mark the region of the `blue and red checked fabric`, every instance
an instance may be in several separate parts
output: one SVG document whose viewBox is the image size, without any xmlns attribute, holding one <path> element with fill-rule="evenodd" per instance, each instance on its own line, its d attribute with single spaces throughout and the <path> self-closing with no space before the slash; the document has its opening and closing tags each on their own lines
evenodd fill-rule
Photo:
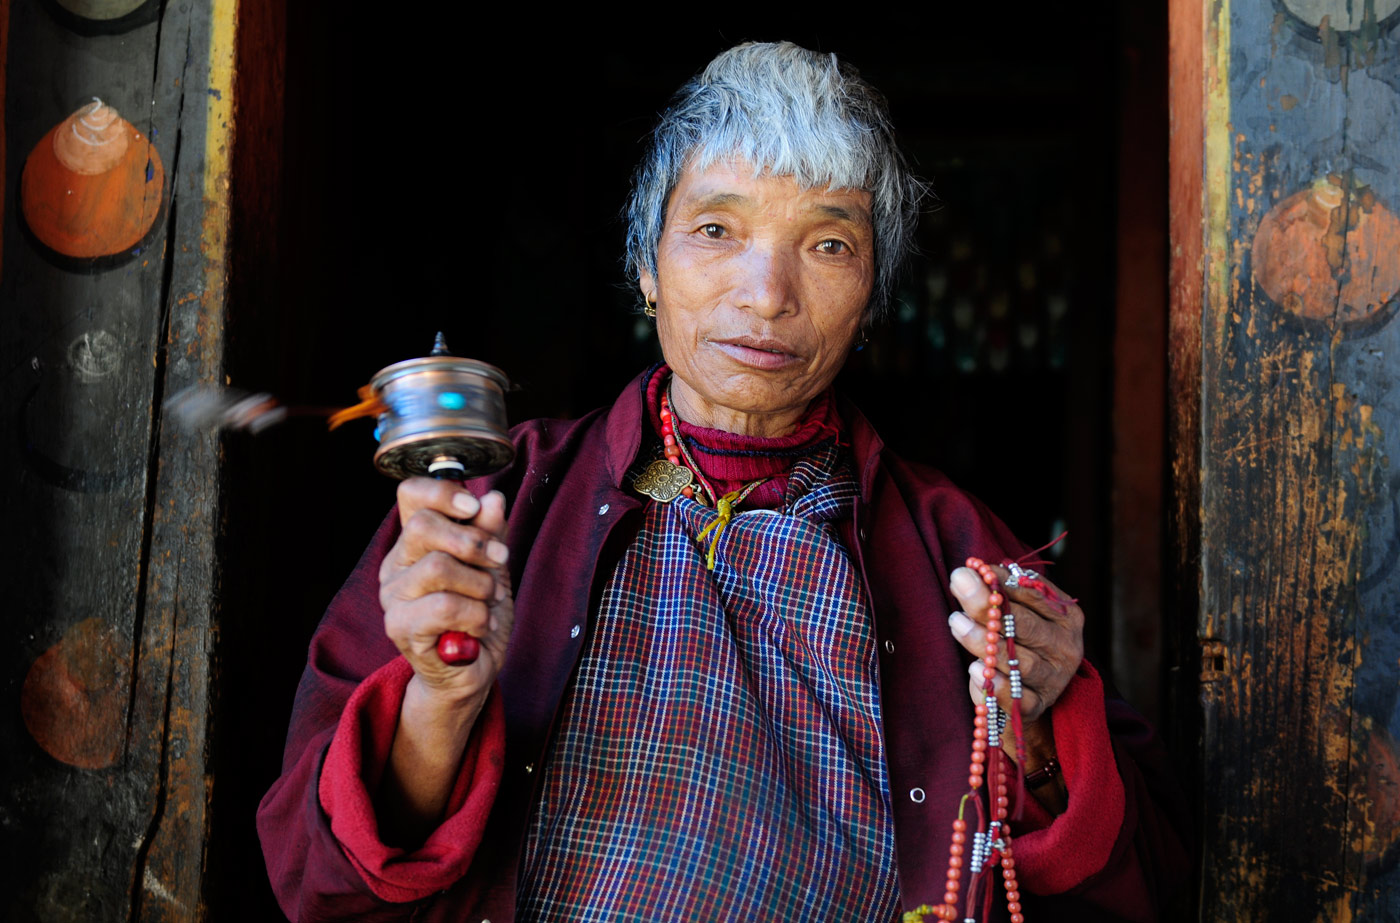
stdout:
<svg viewBox="0 0 1400 923">
<path fill-rule="evenodd" d="M 695 538 L 717 514 L 687 498 L 648 506 L 644 525 L 604 590 L 599 616 L 571 691 L 565 698 L 529 832 L 517 899 L 522 920 L 890 920 L 896 918 L 899 899 L 873 631 L 858 576 L 836 536 L 834 523 L 851 515 L 857 487 L 845 465 L 833 470 L 837 450 L 831 443 L 795 467 L 785 488 L 784 511 L 756 510 L 736 516 L 719 539 L 716 569 L 707 572 Z"/>
</svg>

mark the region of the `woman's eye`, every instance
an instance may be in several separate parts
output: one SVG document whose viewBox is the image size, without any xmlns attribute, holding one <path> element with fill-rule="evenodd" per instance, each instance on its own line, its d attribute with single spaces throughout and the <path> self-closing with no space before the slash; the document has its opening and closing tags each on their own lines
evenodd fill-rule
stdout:
<svg viewBox="0 0 1400 923">
<path fill-rule="evenodd" d="M 815 249 L 821 252 L 834 255 L 843 254 L 849 252 L 849 247 L 844 241 L 832 239 L 820 242 Z"/>
<path fill-rule="evenodd" d="M 712 223 L 702 226 L 699 230 L 702 235 L 712 239 L 719 239 L 724 237 L 726 233 L 724 226 Z"/>
</svg>

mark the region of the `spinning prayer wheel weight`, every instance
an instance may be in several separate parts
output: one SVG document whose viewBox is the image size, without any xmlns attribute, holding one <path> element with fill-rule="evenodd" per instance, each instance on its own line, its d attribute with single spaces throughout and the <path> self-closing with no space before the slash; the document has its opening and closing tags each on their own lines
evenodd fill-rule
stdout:
<svg viewBox="0 0 1400 923">
<path fill-rule="evenodd" d="M 502 370 L 483 362 L 453 356 L 448 350 L 442 334 L 438 333 L 431 353 L 425 357 L 406 360 L 384 368 L 371 379 L 370 388 L 382 406 L 376 431 L 380 444 L 374 456 L 375 467 L 384 474 L 401 479 L 418 475 L 459 481 L 492 473 L 510 464 L 515 454 L 507 423 L 503 396 L 510 383 Z M 436 643 L 439 655 L 447 664 L 464 665 L 476 661 L 480 643 L 463 632 L 445 632 Z"/>
</svg>

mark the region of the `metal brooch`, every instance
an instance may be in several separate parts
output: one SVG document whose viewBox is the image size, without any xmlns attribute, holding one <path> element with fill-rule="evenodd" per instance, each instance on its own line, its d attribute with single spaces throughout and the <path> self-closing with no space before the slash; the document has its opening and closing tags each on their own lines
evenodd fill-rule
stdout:
<svg viewBox="0 0 1400 923">
<path fill-rule="evenodd" d="M 634 490 L 660 502 L 669 502 L 679 496 L 684 488 L 692 484 L 694 477 L 692 472 L 685 466 L 675 465 L 664 459 L 658 459 L 646 467 L 633 483 Z"/>
</svg>

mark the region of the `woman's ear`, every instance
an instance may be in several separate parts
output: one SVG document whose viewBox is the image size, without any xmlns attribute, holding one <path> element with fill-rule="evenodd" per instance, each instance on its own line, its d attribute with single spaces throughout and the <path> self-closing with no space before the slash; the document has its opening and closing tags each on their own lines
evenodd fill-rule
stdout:
<svg viewBox="0 0 1400 923">
<path fill-rule="evenodd" d="M 651 272 L 648 268 L 643 267 L 639 273 L 639 288 L 644 300 L 649 303 L 655 302 L 657 295 L 655 280 Z"/>
</svg>

